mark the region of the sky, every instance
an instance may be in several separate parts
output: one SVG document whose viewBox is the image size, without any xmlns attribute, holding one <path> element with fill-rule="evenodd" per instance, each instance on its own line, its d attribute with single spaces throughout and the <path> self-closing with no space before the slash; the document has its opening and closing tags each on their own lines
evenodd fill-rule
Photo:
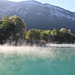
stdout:
<svg viewBox="0 0 75 75">
<path fill-rule="evenodd" d="M 75 12 L 75 0 L 36 0 L 43 3 L 48 3 L 53 5 L 58 6 L 70 11 Z M 13 1 L 17 2 L 22 1 L 27 1 L 25 0 L 10 0 Z"/>
</svg>

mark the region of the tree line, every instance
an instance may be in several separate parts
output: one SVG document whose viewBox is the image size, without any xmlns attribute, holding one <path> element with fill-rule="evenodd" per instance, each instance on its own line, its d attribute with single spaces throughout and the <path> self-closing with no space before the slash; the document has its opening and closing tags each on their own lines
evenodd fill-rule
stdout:
<svg viewBox="0 0 75 75">
<path fill-rule="evenodd" d="M 15 15 L 14 16 L 10 16 L 9 19 L 6 15 L 4 16 L 3 16 L 2 20 L 0 22 L 0 44 L 6 43 L 7 40 L 10 40 L 10 44 L 11 42 L 15 42 L 15 45 L 17 45 L 19 40 L 21 41 L 22 39 L 27 40 L 43 41 L 44 41 L 48 43 L 52 42 L 50 43 L 74 43 L 75 41 L 75 34 L 72 33 L 70 29 L 66 30 L 68 29 L 62 28 L 60 30 L 55 28 L 52 30 L 43 30 L 35 29 L 31 29 L 28 31 L 26 31 L 26 24 L 25 26 L 24 20 L 19 17 Z"/>
<path fill-rule="evenodd" d="M 72 33 L 70 29 L 67 30 L 64 28 L 59 29 L 61 30 L 57 29 L 54 28 L 51 32 L 51 30 L 45 30 L 31 29 L 29 30 L 26 35 L 25 38 L 31 40 L 41 40 L 39 41 L 43 40 L 47 42 L 48 43 L 74 43 L 75 39 L 75 35 L 73 34 Z"/>
</svg>

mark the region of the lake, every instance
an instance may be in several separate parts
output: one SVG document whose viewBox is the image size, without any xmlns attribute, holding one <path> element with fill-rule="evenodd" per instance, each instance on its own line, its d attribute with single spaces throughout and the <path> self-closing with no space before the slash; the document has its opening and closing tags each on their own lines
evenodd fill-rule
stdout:
<svg viewBox="0 0 75 75">
<path fill-rule="evenodd" d="M 17 46 L 19 47 L 5 45 L 4 46 L 0 46 L 0 75 L 75 75 L 75 48 L 74 46 L 69 48 L 64 45 L 66 47 L 54 47 L 52 46 L 53 47 L 46 46 L 48 47 L 44 47 L 28 46 Z"/>
</svg>

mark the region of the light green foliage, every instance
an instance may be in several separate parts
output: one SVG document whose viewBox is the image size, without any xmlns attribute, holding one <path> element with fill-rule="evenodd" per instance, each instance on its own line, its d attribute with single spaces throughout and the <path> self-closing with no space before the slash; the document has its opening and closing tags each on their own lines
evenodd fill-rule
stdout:
<svg viewBox="0 0 75 75">
<path fill-rule="evenodd" d="M 44 32 L 44 29 L 41 33 L 41 39 L 47 41 L 45 42 L 49 41 L 50 35 L 51 35 L 51 31 L 49 30 L 45 30 Z"/>
<path fill-rule="evenodd" d="M 26 39 L 35 40 L 40 40 L 40 30 L 36 29 L 30 29 L 27 34 L 26 37 Z"/>
<path fill-rule="evenodd" d="M 3 15 L 2 21 L 8 21 L 9 20 L 6 14 L 4 17 Z"/>
<path fill-rule="evenodd" d="M 61 27 L 60 32 L 64 33 L 68 33 L 68 29 L 67 31 L 66 28 L 62 28 Z"/>
<path fill-rule="evenodd" d="M 45 30 L 44 33 L 48 34 L 49 36 L 51 32 L 50 31 L 50 30 Z"/>
<path fill-rule="evenodd" d="M 57 36 L 59 31 L 60 30 L 56 30 L 55 27 L 51 32 L 52 37 L 53 36 Z"/>
<path fill-rule="evenodd" d="M 69 28 L 67 31 L 70 35 L 71 31 Z"/>
<path fill-rule="evenodd" d="M 48 30 L 43 30 L 31 29 L 27 32 L 26 37 L 26 39 L 33 40 L 43 40 L 47 42 L 51 42 L 62 43 L 73 43 L 75 39 L 75 35 L 71 33 L 70 29 L 68 30 L 64 29 L 66 28 L 62 28 L 59 30 L 57 29 L 56 31 L 55 27 L 52 31 Z"/>
<path fill-rule="evenodd" d="M 54 41 L 52 42 L 56 41 L 57 42 L 59 36 L 58 33 L 59 35 L 59 30 L 57 28 L 57 31 L 55 27 L 51 32 L 51 36 L 50 41 Z"/>
</svg>

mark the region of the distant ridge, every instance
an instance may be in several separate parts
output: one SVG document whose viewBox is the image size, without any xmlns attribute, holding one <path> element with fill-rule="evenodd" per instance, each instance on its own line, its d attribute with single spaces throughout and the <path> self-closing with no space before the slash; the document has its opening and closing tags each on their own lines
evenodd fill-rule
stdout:
<svg viewBox="0 0 75 75">
<path fill-rule="evenodd" d="M 48 4 L 49 3 L 43 4 L 42 3 L 32 0 L 34 1 L 30 1 L 16 2 L 6 1 L 6 0 L 4 1 L 0 0 L 0 19 L 5 15 L 9 16 L 7 17 L 11 16 L 16 15 L 24 19 L 25 22 L 28 30 L 32 28 L 40 29 L 45 30 L 56 28 L 57 29 L 63 28 L 62 27 L 67 29 L 71 29 L 72 32 L 75 33 L 75 13 L 73 12 L 71 12 L 62 8 Z"/>
</svg>

